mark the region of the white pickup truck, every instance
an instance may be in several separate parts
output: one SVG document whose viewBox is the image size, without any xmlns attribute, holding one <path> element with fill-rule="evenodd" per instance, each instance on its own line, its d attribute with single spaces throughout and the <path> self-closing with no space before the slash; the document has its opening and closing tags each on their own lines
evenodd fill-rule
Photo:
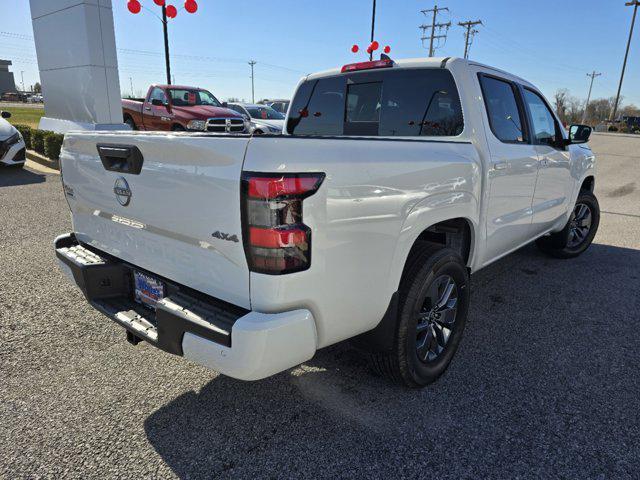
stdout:
<svg viewBox="0 0 640 480">
<path fill-rule="evenodd" d="M 61 158 L 64 191 L 72 214 L 74 232 L 56 238 L 54 247 L 61 265 L 93 306 L 125 328 L 129 342 L 143 341 L 244 381 L 261 379 L 310 360 L 318 349 L 350 338 L 369 353 L 378 372 L 410 387 L 421 387 L 437 379 L 447 367 L 460 343 L 469 307 L 469 275 L 533 240 L 547 253 L 564 259 L 579 255 L 591 244 L 599 223 L 599 205 L 594 195 L 595 157 L 585 143 L 592 129 L 576 124 L 567 133 L 540 92 L 531 83 L 495 68 L 456 58 L 392 61 L 387 57 L 307 76 L 298 84 L 282 135 L 124 132 L 83 132 L 67 134 Z"/>
</svg>

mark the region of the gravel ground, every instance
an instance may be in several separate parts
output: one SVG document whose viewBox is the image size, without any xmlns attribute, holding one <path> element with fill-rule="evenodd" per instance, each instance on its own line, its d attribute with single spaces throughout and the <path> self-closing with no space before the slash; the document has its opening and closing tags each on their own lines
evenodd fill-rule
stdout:
<svg viewBox="0 0 640 480">
<path fill-rule="evenodd" d="M 0 478 L 68 478 L 330 478 L 638 478 L 640 470 L 640 317 L 640 139 L 596 135 L 591 144 L 599 156 L 599 177 L 596 190 L 604 213 L 594 245 L 579 259 L 564 261 L 550 259 L 529 246 L 473 276 L 472 308 L 465 335 L 452 366 L 437 384 L 418 392 L 398 388 L 371 374 L 361 356 L 343 343 L 320 352 L 309 363 L 260 382 L 246 383 L 230 379 L 143 344 L 134 347 L 125 342 L 124 331 L 89 307 L 81 295 L 57 269 L 51 239 L 71 228 L 58 176 L 27 170 L 0 170 Z"/>
</svg>

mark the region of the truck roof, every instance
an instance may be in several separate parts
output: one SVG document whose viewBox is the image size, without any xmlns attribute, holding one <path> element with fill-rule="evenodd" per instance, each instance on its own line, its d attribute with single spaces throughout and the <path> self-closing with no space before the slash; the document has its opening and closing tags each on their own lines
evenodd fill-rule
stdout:
<svg viewBox="0 0 640 480">
<path fill-rule="evenodd" d="M 181 85 L 156 84 L 152 84 L 151 87 L 165 89 L 169 89 L 190 90 L 207 90 L 201 87 L 197 87 Z"/>
<path fill-rule="evenodd" d="M 394 63 L 394 68 L 443 68 L 446 66 L 451 66 L 455 64 L 463 66 L 478 66 L 489 69 L 507 76 L 521 83 L 532 86 L 529 82 L 517 76 L 503 70 L 477 62 L 457 57 L 433 57 L 429 58 L 417 57 L 419 58 L 399 59 L 393 59 Z M 308 80 L 337 75 L 341 74 L 341 67 L 338 67 L 308 75 L 306 78 Z"/>
</svg>

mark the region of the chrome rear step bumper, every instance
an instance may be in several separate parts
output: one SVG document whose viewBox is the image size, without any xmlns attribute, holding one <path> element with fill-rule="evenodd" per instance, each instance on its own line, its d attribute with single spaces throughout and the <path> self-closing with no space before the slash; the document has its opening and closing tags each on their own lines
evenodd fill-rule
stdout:
<svg viewBox="0 0 640 480">
<path fill-rule="evenodd" d="M 149 272 L 167 284 L 167 296 L 158 302 L 154 311 L 134 301 L 132 271 L 139 268 L 79 243 L 72 233 L 58 237 L 55 241 L 56 254 L 62 269 L 82 291 L 90 304 L 127 330 L 128 340 L 135 344 L 140 338 L 167 352 L 181 356 L 232 377 L 244 380 L 258 380 L 295 366 L 313 357 L 317 347 L 317 335 L 314 317 L 309 310 L 300 309 L 276 313 L 261 313 L 244 309 L 194 291 Z"/>
<path fill-rule="evenodd" d="M 162 279 L 167 287 L 168 295 L 158 302 L 155 311 L 134 301 L 132 272 L 139 269 L 135 266 L 113 259 L 98 251 L 79 244 L 72 233 L 55 239 L 56 254 L 66 273 L 76 283 L 92 306 L 125 328 L 134 335 L 170 353 L 183 355 L 182 342 L 185 332 L 189 332 L 221 345 L 231 347 L 231 330 L 236 320 L 248 313 L 246 309 L 226 304 L 216 299 L 198 298 L 190 295 L 187 288 Z"/>
</svg>

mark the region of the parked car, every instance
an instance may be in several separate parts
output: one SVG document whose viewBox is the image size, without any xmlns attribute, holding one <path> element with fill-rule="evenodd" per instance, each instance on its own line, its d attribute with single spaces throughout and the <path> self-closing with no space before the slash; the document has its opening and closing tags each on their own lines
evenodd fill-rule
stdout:
<svg viewBox="0 0 640 480">
<path fill-rule="evenodd" d="M 0 164 L 4 166 L 13 166 L 19 168 L 23 166 L 26 160 L 26 148 L 24 140 L 22 136 L 18 130 L 5 120 L 11 117 L 11 112 L 1 111 L 0 114 Z"/>
<path fill-rule="evenodd" d="M 34 94 L 28 98 L 28 102 L 31 103 L 43 103 L 44 101 L 43 95 L 41 94 Z"/>
<path fill-rule="evenodd" d="M 251 122 L 251 133 L 256 134 L 272 133 L 277 134 L 282 132 L 285 116 L 266 105 L 238 103 L 229 103 L 228 107 L 241 114 L 243 117 Z"/>
<path fill-rule="evenodd" d="M 594 192 L 595 158 L 587 143 L 591 128 L 574 124 L 567 133 L 545 98 L 533 84 L 506 72 L 462 59 L 429 58 L 398 61 L 387 59 L 353 64 L 304 78 L 297 87 L 282 136 L 173 136 L 130 133 L 75 132 L 67 134 L 62 155 L 63 181 L 75 231 L 55 239 L 55 251 L 62 267 L 94 307 L 125 328 L 130 342 L 144 341 L 236 378 L 255 381 L 310 360 L 318 349 L 348 339 L 369 353 L 375 369 L 393 380 L 415 388 L 434 382 L 446 369 L 460 343 L 469 310 L 470 275 L 533 240 L 545 252 L 557 258 L 575 258 L 590 246 L 598 227 L 600 211 Z"/>
<path fill-rule="evenodd" d="M 286 115 L 290 102 L 289 100 L 270 100 L 264 103 L 280 113 L 284 115 Z"/>
<path fill-rule="evenodd" d="M 27 102 L 27 95 L 26 93 L 18 92 L 6 92 L 0 96 L 0 100 L 2 101 L 11 102 L 23 102 L 23 103 Z"/>
<path fill-rule="evenodd" d="M 229 109 L 207 90 L 194 87 L 169 85 L 151 85 L 145 99 L 123 99 L 123 121 L 134 130 L 171 131 L 196 131 L 238 133 L 247 133 L 250 125 L 237 113 Z"/>
</svg>

